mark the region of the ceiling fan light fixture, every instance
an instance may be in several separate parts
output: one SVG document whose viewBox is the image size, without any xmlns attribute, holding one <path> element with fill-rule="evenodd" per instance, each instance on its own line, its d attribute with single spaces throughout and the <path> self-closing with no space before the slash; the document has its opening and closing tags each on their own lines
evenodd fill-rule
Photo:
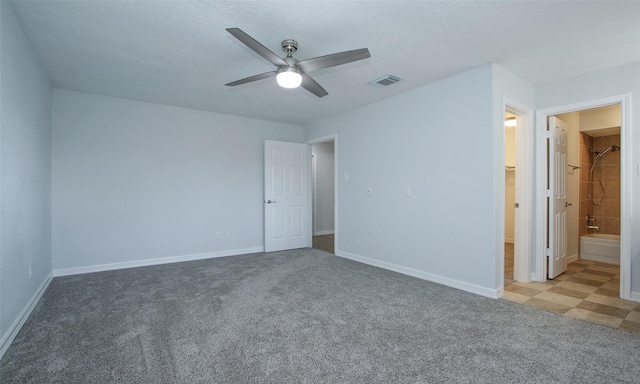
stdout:
<svg viewBox="0 0 640 384">
<path fill-rule="evenodd" d="M 303 60 L 297 60 L 291 55 L 296 51 L 298 46 L 295 40 L 289 39 L 282 41 L 281 46 L 287 57 L 281 58 L 245 32 L 238 28 L 227 28 L 226 30 L 255 53 L 261 56 L 277 68 L 276 70 L 252 76 L 226 84 L 226 86 L 236 86 L 276 76 L 278 85 L 285 88 L 294 88 L 301 87 L 320 98 L 328 95 L 327 91 L 310 76 L 308 72 L 337 66 L 369 58 L 371 56 L 367 48 L 358 49 L 331 54 Z"/>
<path fill-rule="evenodd" d="M 286 67 L 278 70 L 276 78 L 277 82 L 280 87 L 287 88 L 296 88 L 300 86 L 302 81 L 302 77 L 296 68 Z"/>
</svg>

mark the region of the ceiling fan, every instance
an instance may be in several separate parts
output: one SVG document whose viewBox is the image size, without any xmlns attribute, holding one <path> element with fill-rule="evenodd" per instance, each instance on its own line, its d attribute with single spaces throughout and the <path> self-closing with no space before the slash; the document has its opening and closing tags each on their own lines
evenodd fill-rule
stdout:
<svg viewBox="0 0 640 384">
<path fill-rule="evenodd" d="M 331 67 L 369 58 L 370 54 L 367 48 L 353 50 L 302 60 L 297 60 L 292 56 L 297 50 L 297 42 L 291 39 L 283 40 L 281 44 L 282 50 L 287 53 L 286 57 L 281 58 L 249 35 L 238 28 L 226 28 L 227 31 L 255 52 L 277 67 L 276 70 L 252 76 L 226 84 L 226 86 L 235 86 L 272 77 L 276 77 L 278 84 L 285 88 L 294 88 L 301 86 L 318 97 L 325 97 L 329 93 L 306 73 L 308 72 Z"/>
</svg>

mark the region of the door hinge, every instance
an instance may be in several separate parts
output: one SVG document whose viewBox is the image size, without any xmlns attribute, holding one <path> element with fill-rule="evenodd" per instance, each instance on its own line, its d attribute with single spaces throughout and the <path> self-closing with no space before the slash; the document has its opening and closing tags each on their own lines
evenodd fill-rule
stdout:
<svg viewBox="0 0 640 384">
<path fill-rule="evenodd" d="M 549 129 L 546 133 L 546 138 L 550 139 L 553 138 L 553 132 L 550 130 Z"/>
<path fill-rule="evenodd" d="M 547 257 L 550 257 L 551 255 L 551 250 L 550 248 L 546 248 L 546 252 L 545 252 Z"/>
<path fill-rule="evenodd" d="M 551 195 L 551 190 L 549 189 L 547 189 L 545 193 L 546 198 L 547 197 L 550 197 Z"/>
</svg>

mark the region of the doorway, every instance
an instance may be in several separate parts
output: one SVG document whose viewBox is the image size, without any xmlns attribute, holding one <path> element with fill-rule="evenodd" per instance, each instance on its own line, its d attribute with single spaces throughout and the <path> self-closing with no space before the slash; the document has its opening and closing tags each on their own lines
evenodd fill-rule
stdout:
<svg viewBox="0 0 640 384">
<path fill-rule="evenodd" d="M 499 206 L 501 221 L 497 224 L 501 226 L 496 246 L 498 258 L 499 272 L 496 276 L 499 280 L 498 287 L 504 291 L 504 287 L 516 281 L 525 283 L 531 281 L 530 268 L 531 248 L 533 233 L 531 226 L 533 200 L 532 187 L 532 153 L 531 148 L 534 140 L 533 129 L 533 115 L 532 110 L 511 100 L 505 100 L 503 106 L 504 116 L 501 124 L 503 149 L 500 163 L 495 172 L 499 172 L 502 188 L 502 194 Z"/>
<path fill-rule="evenodd" d="M 546 154 L 547 148 L 547 119 L 552 116 L 557 117 L 567 122 L 568 141 L 569 145 L 566 166 L 568 207 L 567 212 L 567 235 L 566 250 L 568 261 L 578 260 L 578 263 L 588 256 L 583 256 L 584 248 L 582 244 L 583 236 L 595 233 L 616 232 L 611 234 L 619 237 L 618 247 L 620 280 L 618 297 L 630 300 L 630 245 L 627 231 L 629 220 L 629 195 L 627 171 L 630 165 L 629 151 L 624 149 L 628 140 L 629 98 L 626 94 L 615 97 L 545 110 L 537 112 L 537 181 L 538 186 L 536 202 L 541 209 L 537 209 L 536 264 L 536 280 L 543 282 L 547 280 L 548 270 L 547 259 L 549 254 L 554 254 L 553 243 L 548 244 L 549 223 L 546 210 L 548 198 L 551 191 L 547 189 L 548 167 Z M 607 166 L 606 170 L 595 168 L 591 171 L 595 158 L 600 154 L 600 166 Z M 597 191 L 603 191 L 605 197 L 600 201 L 602 194 Z M 591 262 L 601 260 L 586 258 Z M 569 266 L 567 274 L 574 271 Z M 596 179 L 589 183 L 589 176 Z M 613 121 L 605 116 L 614 116 Z M 601 173 L 602 179 L 597 179 Z"/>
<path fill-rule="evenodd" d="M 336 136 L 330 136 L 309 142 L 311 149 L 311 183 L 312 199 L 311 206 L 312 248 L 333 254 L 335 254 L 336 246 L 337 179 L 336 174 L 337 165 L 336 156 Z"/>
<path fill-rule="evenodd" d="M 516 188 L 516 132 L 517 126 L 516 115 L 509 112 L 505 111 L 505 190 L 505 216 L 504 220 L 505 224 L 504 249 L 504 286 L 508 286 L 514 282 L 515 230 L 515 217 L 517 206 L 515 186 Z"/>
<path fill-rule="evenodd" d="M 621 117 L 620 104 L 609 106 L 576 111 L 555 115 L 553 119 L 562 121 L 566 128 L 567 140 L 567 163 L 565 167 L 567 208 L 565 209 L 566 221 L 564 230 L 566 238 L 564 246 L 568 265 L 577 261 L 583 263 L 588 260 L 611 264 L 612 268 L 620 265 L 620 159 L 621 148 L 620 135 Z M 576 277 L 585 279 L 586 284 L 594 279 L 601 280 L 597 276 L 585 275 Z M 556 277 L 557 273 L 552 274 L 551 261 L 548 266 L 548 278 Z M 572 268 L 565 267 L 567 275 L 572 272 Z M 619 297 L 619 286 L 614 289 Z M 560 253 L 553 249 L 554 254 Z"/>
<path fill-rule="evenodd" d="M 584 259 L 619 265 L 620 207 L 620 155 L 621 151 L 620 132 L 620 104 L 610 106 L 590 109 L 561 114 L 554 116 L 566 122 L 568 139 L 567 190 L 568 200 L 574 203 L 567 208 L 567 248 L 568 262 Z M 614 240 L 618 236 L 618 245 L 609 245 L 609 240 Z M 599 239 L 608 240 L 592 246 Z"/>
</svg>

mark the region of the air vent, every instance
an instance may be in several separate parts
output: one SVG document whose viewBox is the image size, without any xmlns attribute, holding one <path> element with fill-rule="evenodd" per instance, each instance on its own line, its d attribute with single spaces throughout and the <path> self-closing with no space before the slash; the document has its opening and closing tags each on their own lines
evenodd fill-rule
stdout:
<svg viewBox="0 0 640 384">
<path fill-rule="evenodd" d="M 385 87 L 399 82 L 405 80 L 398 76 L 390 74 L 389 74 L 370 82 L 371 85 Z"/>
</svg>

